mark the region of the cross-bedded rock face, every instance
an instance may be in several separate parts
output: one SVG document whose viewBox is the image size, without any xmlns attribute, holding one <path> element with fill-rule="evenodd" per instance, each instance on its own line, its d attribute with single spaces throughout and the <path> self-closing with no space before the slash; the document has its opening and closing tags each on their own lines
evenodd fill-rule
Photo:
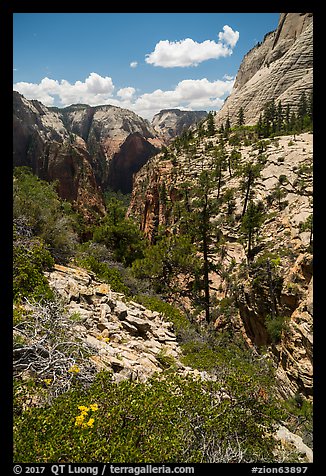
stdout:
<svg viewBox="0 0 326 476">
<path fill-rule="evenodd" d="M 229 115 L 232 124 L 236 124 L 238 112 L 242 106 L 246 124 L 255 124 L 265 104 L 273 98 L 276 103 L 280 100 L 283 105 L 297 106 L 303 90 L 307 93 L 312 92 L 313 78 L 313 18 L 311 13 L 282 13 L 276 30 L 265 35 L 264 41 L 253 48 L 246 54 L 240 66 L 232 92 L 225 102 L 222 108 L 217 114 L 215 120 L 218 125 L 225 121 Z"/>
</svg>

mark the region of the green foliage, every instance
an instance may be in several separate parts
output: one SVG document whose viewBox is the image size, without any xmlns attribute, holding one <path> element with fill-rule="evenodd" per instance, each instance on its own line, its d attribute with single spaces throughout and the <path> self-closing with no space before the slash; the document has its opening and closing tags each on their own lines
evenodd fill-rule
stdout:
<svg viewBox="0 0 326 476">
<path fill-rule="evenodd" d="M 286 175 L 282 174 L 283 175 L 280 175 L 278 179 L 279 183 L 279 184 L 284 185 L 286 185 L 288 183 L 288 179 Z"/>
<path fill-rule="evenodd" d="M 176 334 L 182 336 L 183 332 L 189 330 L 191 326 L 188 320 L 184 314 L 178 309 L 174 306 L 154 296 L 139 295 L 133 298 L 133 299 L 143 305 L 150 310 L 158 312 L 162 314 L 168 321 L 172 322 Z"/>
<path fill-rule="evenodd" d="M 133 274 L 138 278 L 149 278 L 152 282 L 155 288 L 156 292 L 170 292 L 174 290 L 174 279 L 179 273 L 184 273 L 188 276 L 194 274 L 195 270 L 198 265 L 198 261 L 195 248 L 187 236 L 171 236 L 167 237 L 163 237 L 154 245 L 148 248 L 144 252 L 144 258 L 136 260 L 132 265 Z"/>
<path fill-rule="evenodd" d="M 27 319 L 28 319 L 30 313 L 26 309 L 22 304 L 15 302 L 13 308 L 13 324 L 14 326 L 19 324 L 23 322 Z"/>
<path fill-rule="evenodd" d="M 305 444 L 307 444 L 311 449 L 313 446 L 313 403 L 304 397 L 298 392 L 294 397 L 287 399 L 282 402 L 282 407 L 285 414 L 284 421 L 286 422 L 286 426 L 293 432 L 301 436 Z"/>
<path fill-rule="evenodd" d="M 268 317 L 267 315 L 265 322 L 266 328 L 270 337 L 271 341 L 274 343 L 279 343 L 283 334 L 287 329 L 288 328 L 287 323 L 287 319 L 284 317 L 279 315 L 275 316 L 269 315 Z"/>
<path fill-rule="evenodd" d="M 267 197 L 267 201 L 269 205 L 271 205 L 275 202 L 277 203 L 279 211 L 280 210 L 281 210 L 289 203 L 286 201 L 281 200 L 286 197 L 287 193 L 286 189 L 281 186 L 280 182 L 276 184 Z"/>
<path fill-rule="evenodd" d="M 247 251 L 248 258 L 251 258 L 251 254 L 253 241 L 255 236 L 258 232 L 259 229 L 262 225 L 265 219 L 265 215 L 263 211 L 262 205 L 260 202 L 256 204 L 254 202 L 250 201 L 247 209 L 242 219 L 241 226 L 241 232 L 246 236 L 248 243 L 248 253 Z"/>
<path fill-rule="evenodd" d="M 218 367 L 217 354 L 216 350 L 207 345 L 207 342 L 198 340 L 196 341 L 192 340 L 188 342 L 183 344 L 182 343 L 182 348 L 184 356 L 181 361 L 186 365 L 201 370 L 212 371 Z"/>
<path fill-rule="evenodd" d="M 311 190 L 312 184 L 312 180 L 313 166 L 311 165 L 306 164 L 302 164 L 297 168 L 296 172 L 298 177 L 294 180 L 293 185 L 297 190 L 300 194 L 309 195 L 311 195 L 312 192 L 308 189 L 309 186 Z"/>
<path fill-rule="evenodd" d="M 312 92 L 308 99 L 305 92 L 303 91 L 300 98 L 299 103 L 297 108 L 292 107 L 288 104 L 285 110 L 280 101 L 276 106 L 274 99 L 266 103 L 262 112 L 256 125 L 256 129 L 259 137 L 271 137 L 282 134 L 292 134 L 294 135 L 306 131 L 311 131 L 313 126 L 313 116 L 312 111 L 313 107 L 312 102 Z M 290 140 L 289 146 L 294 144 L 294 142 Z"/>
<path fill-rule="evenodd" d="M 27 243 L 15 243 L 13 250 L 13 297 L 16 302 L 21 300 L 26 297 L 38 300 L 45 300 L 53 298 L 53 294 L 43 273 L 43 271 L 51 269 L 54 264 L 53 258 L 42 240 L 32 239 Z"/>
<path fill-rule="evenodd" d="M 14 172 L 13 195 L 13 215 L 14 219 L 24 219 L 28 225 L 32 233 L 42 238 L 55 258 L 60 261 L 65 261 L 72 255 L 77 241 L 77 236 L 74 230 L 76 223 L 76 218 L 72 211 L 70 204 L 59 199 L 55 189 L 57 183 L 48 183 L 38 178 L 32 174 L 31 170 L 26 167 L 15 167 Z"/>
<path fill-rule="evenodd" d="M 237 122 L 238 126 L 240 126 L 244 125 L 245 121 L 243 108 L 241 106 L 238 113 Z"/>
<path fill-rule="evenodd" d="M 300 232 L 310 231 L 311 233 L 313 226 L 313 216 L 312 214 L 308 216 L 304 222 L 300 222 L 299 224 L 299 228 Z"/>
<path fill-rule="evenodd" d="M 21 415 L 26 408 L 31 407 L 31 402 L 35 399 L 39 399 L 43 396 L 46 396 L 46 392 L 45 385 L 38 383 L 32 378 L 25 378 L 24 381 L 15 377 L 13 380 L 13 414 L 14 418 Z"/>
<path fill-rule="evenodd" d="M 95 228 L 93 234 L 93 240 L 98 243 L 104 244 L 108 249 L 112 251 L 114 259 L 118 260 L 126 266 L 131 266 L 132 262 L 137 259 L 142 258 L 144 249 L 146 245 L 145 239 L 138 226 L 131 220 L 125 218 L 126 211 L 126 207 L 122 200 L 116 197 L 107 195 L 106 201 L 107 214 L 98 227 Z"/>
<path fill-rule="evenodd" d="M 224 130 L 224 137 L 226 138 L 228 137 L 231 130 L 231 124 L 229 116 L 228 116 L 225 123 Z"/>
<path fill-rule="evenodd" d="M 235 189 L 233 188 L 228 188 L 224 191 L 223 198 L 223 202 L 227 203 L 227 214 L 230 215 L 234 212 L 236 206 L 235 197 Z"/>
<path fill-rule="evenodd" d="M 102 224 L 94 230 L 93 239 L 95 242 L 105 244 L 107 248 L 113 252 L 113 257 L 117 260 L 121 262 L 126 266 L 130 266 L 134 260 L 141 258 L 143 255 L 143 251 L 145 247 L 145 240 L 136 224 L 130 220 L 125 219 L 115 225 L 111 223 L 109 218 L 105 217 Z"/>
<path fill-rule="evenodd" d="M 257 180 L 261 176 L 262 164 L 250 161 L 245 163 L 239 171 L 242 176 L 240 187 L 244 195 L 244 204 L 242 214 L 242 218 L 246 212 L 248 203 L 251 198 L 253 198 L 254 192 L 253 188 Z"/>
<path fill-rule="evenodd" d="M 214 136 L 216 132 L 215 124 L 214 121 L 214 117 L 212 113 L 213 112 L 209 112 L 206 120 L 207 122 L 207 126 L 206 135 L 209 137 Z"/>
<path fill-rule="evenodd" d="M 274 407 L 255 394 L 250 378 L 239 379 L 238 375 L 233 375 L 222 389 L 230 398 L 220 398 L 221 386 L 219 382 L 207 382 L 166 373 L 163 378 L 153 377 L 146 383 L 124 381 L 118 384 L 112 382 L 109 374 L 101 373 L 88 390 L 75 389 L 60 397 L 49 407 L 27 410 L 16 421 L 15 429 L 14 462 L 54 463 L 79 462 L 145 463 L 211 462 L 237 442 L 243 450 L 244 454 L 235 455 L 233 462 L 253 460 L 272 461 L 273 438 L 264 435 L 266 427 L 271 429 L 272 418 L 276 416 Z"/>
<path fill-rule="evenodd" d="M 107 212 L 110 213 L 112 204 L 113 203 L 119 206 L 123 211 L 123 218 L 128 207 L 130 203 L 131 198 L 131 194 L 125 194 L 120 191 L 116 192 L 110 189 L 109 189 L 104 192 L 104 197 L 105 205 L 107 209 Z"/>
<path fill-rule="evenodd" d="M 156 358 L 158 361 L 162 369 L 173 369 L 175 370 L 177 368 L 175 358 L 171 355 L 167 354 L 166 351 L 162 350 L 156 355 Z"/>
<path fill-rule="evenodd" d="M 230 165 L 234 171 L 235 170 L 238 171 L 240 166 L 241 152 L 239 151 L 235 148 L 233 148 L 230 154 L 229 161 L 230 161 Z"/>
<path fill-rule="evenodd" d="M 271 398 L 274 392 L 275 378 L 272 367 L 267 361 L 263 361 L 255 358 L 249 349 L 248 350 L 242 340 L 224 332 L 220 334 L 215 332 L 197 334 L 197 338 L 182 344 L 183 356 L 183 363 L 192 367 L 211 372 L 227 387 L 234 384 L 238 376 L 238 383 L 240 392 L 246 387 L 251 389 L 252 394 L 258 393 L 262 387 Z M 240 389 L 243 384 L 242 390 Z"/>
<path fill-rule="evenodd" d="M 279 293 L 281 290 L 283 282 L 283 279 L 280 274 L 278 268 L 282 262 L 281 258 L 278 254 L 269 252 L 265 252 L 258 257 L 255 261 L 251 262 L 250 267 L 250 275 L 252 279 L 252 285 L 258 289 L 265 285 L 268 286 L 268 280 L 271 278 L 273 281 L 273 288 Z M 268 275 L 271 271 L 272 276 Z"/>
</svg>

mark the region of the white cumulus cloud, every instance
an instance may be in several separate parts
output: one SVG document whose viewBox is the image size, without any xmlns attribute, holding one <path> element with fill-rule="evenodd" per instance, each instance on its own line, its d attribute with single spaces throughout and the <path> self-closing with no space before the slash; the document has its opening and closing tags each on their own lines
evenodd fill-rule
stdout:
<svg viewBox="0 0 326 476">
<path fill-rule="evenodd" d="M 136 91 L 135 88 L 131 87 L 124 87 L 126 88 L 122 88 L 118 91 L 117 92 L 117 96 L 121 97 L 123 99 L 131 99 L 135 92 Z"/>
<path fill-rule="evenodd" d="M 138 62 L 137 61 L 133 61 L 130 63 L 130 67 L 132 68 L 136 68 L 138 66 Z"/>
<path fill-rule="evenodd" d="M 229 80 L 233 80 L 234 78 L 235 77 L 227 74 L 226 74 L 222 77 L 225 79 Z"/>
<path fill-rule="evenodd" d="M 222 32 L 218 33 L 219 41 L 210 40 L 206 40 L 200 43 L 188 38 L 178 41 L 160 40 L 155 46 L 154 51 L 146 55 L 145 61 L 150 64 L 167 68 L 172 67 L 180 67 L 195 66 L 204 61 L 210 59 L 216 59 L 223 57 L 230 56 L 239 38 L 239 31 L 233 31 L 231 27 L 225 25 Z"/>
<path fill-rule="evenodd" d="M 222 98 L 231 91 L 234 81 L 224 81 L 218 80 L 214 81 L 210 81 L 205 78 L 197 80 L 184 80 L 178 83 L 175 89 L 165 91 L 158 89 L 150 93 L 146 93 L 138 97 L 135 102 L 133 108 L 140 116 L 147 118 L 151 118 L 157 112 L 162 109 L 171 108 L 179 108 L 185 110 L 211 110 L 220 109 L 224 101 Z"/>
<path fill-rule="evenodd" d="M 58 95 L 61 105 L 66 106 L 75 103 L 82 102 L 90 105 L 103 104 L 107 103 L 109 99 L 113 95 L 114 87 L 111 77 L 103 77 L 93 72 L 83 81 L 77 81 L 73 84 L 64 79 L 60 81 L 47 78 L 43 78 L 39 84 L 34 83 L 20 82 L 14 84 L 14 89 L 22 94 L 28 99 L 36 99 L 48 106 L 54 104 L 54 96 Z"/>
<path fill-rule="evenodd" d="M 234 48 L 239 38 L 239 32 L 237 31 L 233 31 L 233 30 L 230 26 L 226 25 L 224 26 L 223 27 L 223 32 L 220 32 L 218 35 L 220 41 L 230 45 L 231 48 Z"/>
</svg>

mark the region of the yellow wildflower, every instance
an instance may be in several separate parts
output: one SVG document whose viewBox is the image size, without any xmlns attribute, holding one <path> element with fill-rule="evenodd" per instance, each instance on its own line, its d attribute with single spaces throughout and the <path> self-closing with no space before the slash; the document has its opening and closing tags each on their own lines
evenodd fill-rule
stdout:
<svg viewBox="0 0 326 476">
<path fill-rule="evenodd" d="M 82 414 L 80 415 L 78 415 L 75 419 L 75 426 L 83 426 L 84 422 L 84 415 Z"/>
<path fill-rule="evenodd" d="M 67 371 L 70 373 L 75 373 L 75 374 L 80 372 L 80 368 L 75 364 Z"/>
<path fill-rule="evenodd" d="M 85 418 L 90 410 L 95 411 L 99 410 L 98 409 L 98 404 L 94 403 L 96 404 L 92 404 L 88 407 L 87 407 L 83 405 L 78 406 L 79 411 L 80 410 L 81 414 L 75 417 L 75 426 L 78 426 L 84 429 L 91 428 L 93 428 L 94 422 L 94 418 L 88 418 L 90 419 L 86 422 L 85 423 Z"/>
<path fill-rule="evenodd" d="M 91 428 L 93 427 L 95 419 L 94 421 L 94 418 L 90 418 L 88 422 L 87 421 L 87 426 Z"/>
<path fill-rule="evenodd" d="M 52 379 L 45 379 L 43 380 L 46 385 L 50 385 L 52 381 Z"/>
</svg>

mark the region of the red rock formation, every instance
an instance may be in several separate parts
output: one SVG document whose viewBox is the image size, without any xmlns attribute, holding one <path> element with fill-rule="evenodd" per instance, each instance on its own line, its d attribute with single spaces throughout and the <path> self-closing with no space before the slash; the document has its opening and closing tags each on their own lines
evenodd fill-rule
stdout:
<svg viewBox="0 0 326 476">
<path fill-rule="evenodd" d="M 140 226 L 146 237 L 152 242 L 156 236 L 158 225 L 170 225 L 170 220 L 169 211 L 174 200 L 173 194 L 174 190 L 173 185 L 173 180 L 171 174 L 173 167 L 171 161 L 161 161 L 159 155 L 145 165 L 134 177 L 133 190 L 131 201 L 128 211 L 128 216 L 133 216 L 140 220 Z M 164 186 L 166 193 L 166 198 L 163 199 L 161 192 Z"/>
<path fill-rule="evenodd" d="M 62 144 L 53 142 L 46 145 L 43 156 L 39 159 L 38 168 L 40 177 L 50 181 L 58 180 L 58 193 L 60 197 L 76 204 L 79 211 L 83 212 L 83 216 L 90 217 L 92 210 L 103 215 L 105 211 L 102 194 L 96 182 L 87 152 L 84 148 L 73 146 L 69 144 Z"/>
<path fill-rule="evenodd" d="M 134 133 L 129 135 L 119 148 L 114 154 L 109 164 L 108 186 L 114 190 L 119 190 L 123 193 L 130 193 L 132 189 L 132 182 L 133 174 L 139 171 L 142 166 L 147 162 L 149 157 L 153 156 L 157 152 L 157 148 L 152 145 L 152 144 L 142 137 L 140 133 Z"/>
<path fill-rule="evenodd" d="M 104 189 L 108 187 L 116 191 L 120 190 L 124 193 L 130 193 L 132 188 L 132 177 L 151 157 L 157 153 L 162 142 L 148 121 L 143 119 L 131 111 L 114 106 L 109 105 L 92 107 L 83 105 L 74 105 L 67 108 L 61 109 L 60 113 L 68 129 L 83 138 L 87 145 L 93 170 L 98 184 Z"/>
</svg>

